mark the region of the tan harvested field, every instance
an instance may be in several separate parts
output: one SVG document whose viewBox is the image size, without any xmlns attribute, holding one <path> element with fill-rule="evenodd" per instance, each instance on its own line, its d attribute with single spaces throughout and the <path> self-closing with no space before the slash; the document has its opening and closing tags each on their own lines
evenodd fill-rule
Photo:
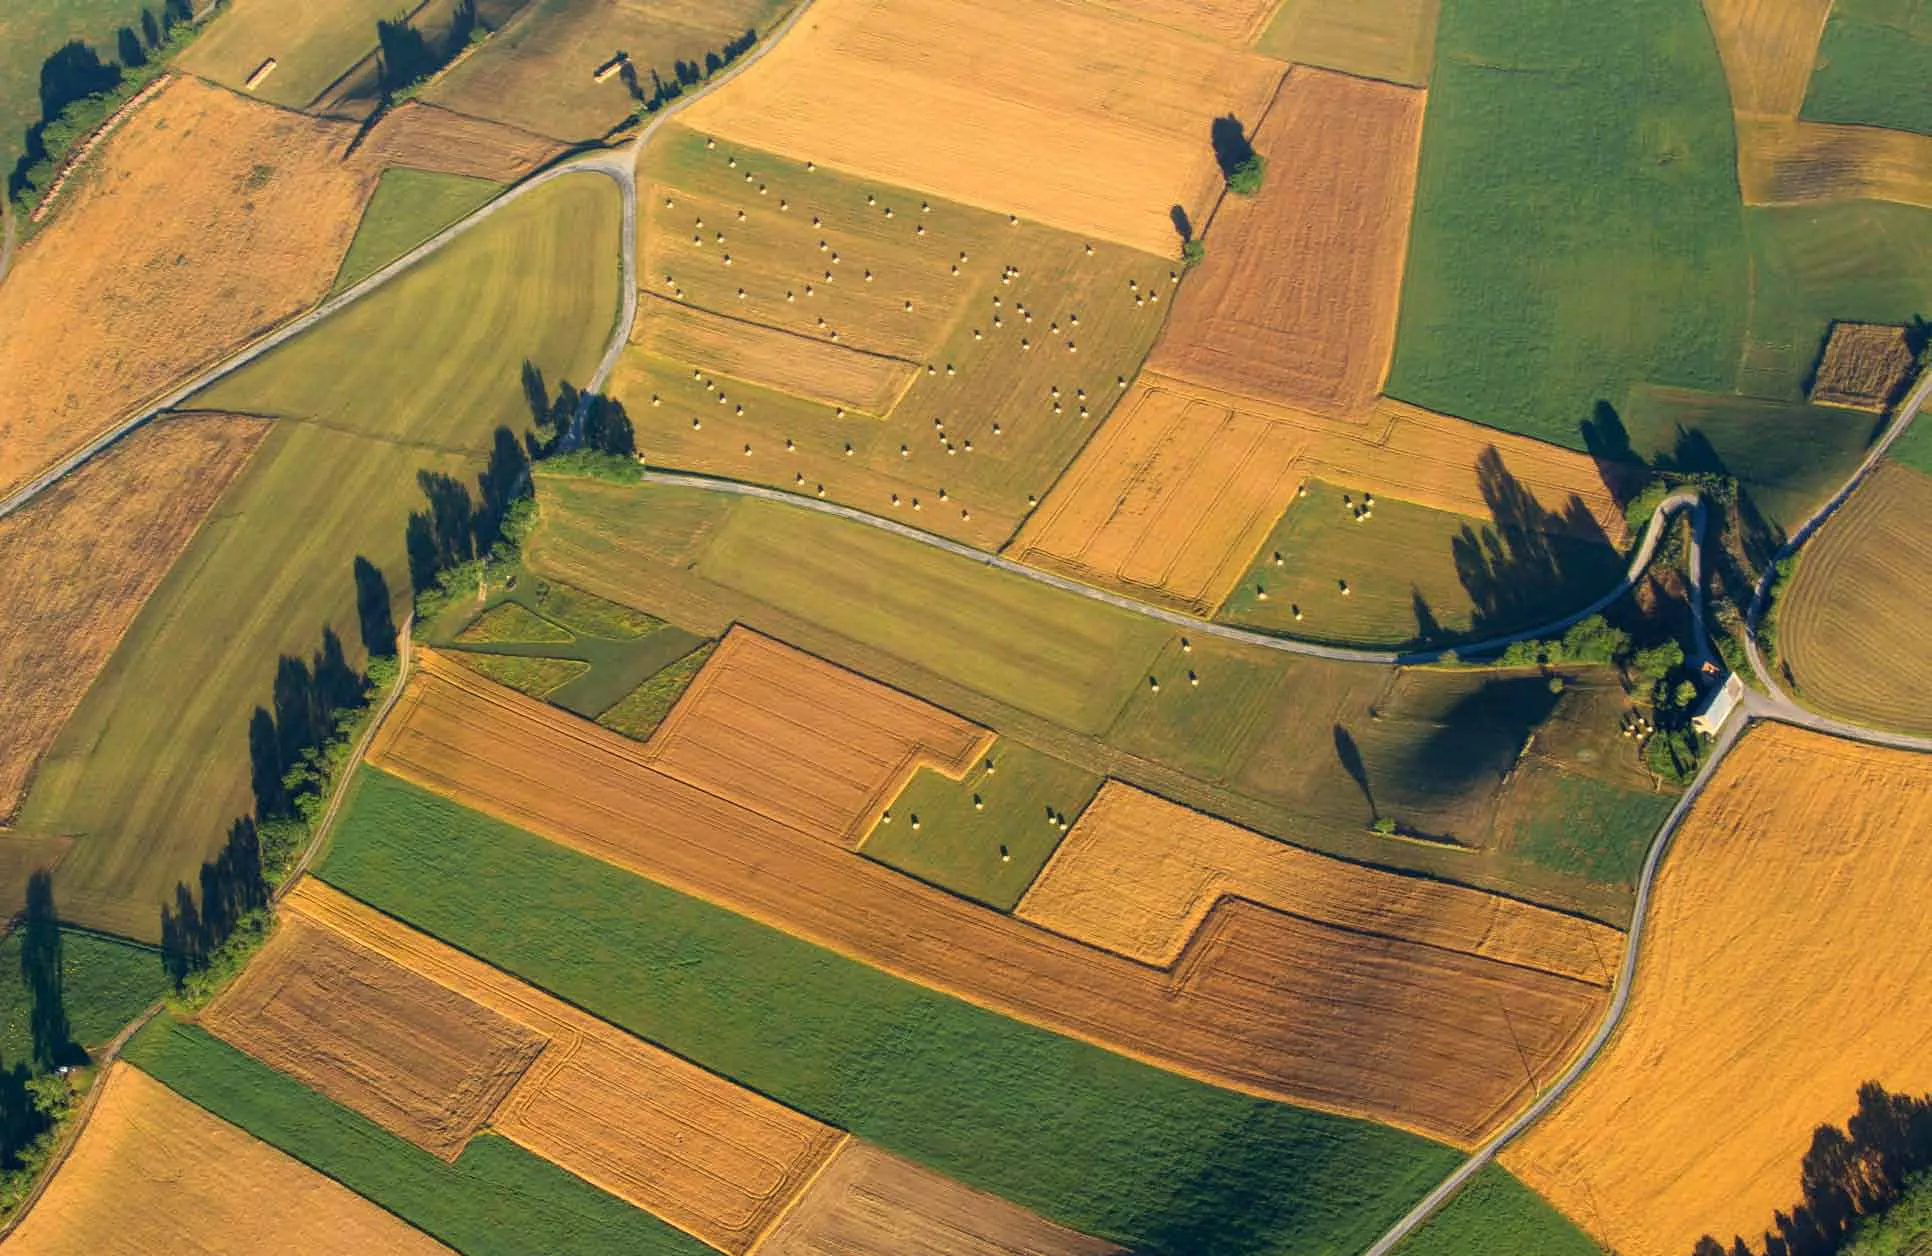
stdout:
<svg viewBox="0 0 1932 1256">
<path fill-rule="evenodd" d="M 1394 936 L 1607 986 L 1621 955 L 1622 936 L 1607 926 L 1469 888 L 1344 862 L 1283 843 L 1121 783 L 1109 782 L 1086 809 L 1015 910 L 1022 919 L 1151 965 L 1175 964 L 1215 906 L 1230 896 L 1341 929 Z"/>
<path fill-rule="evenodd" d="M 1659 877 L 1628 1012 L 1607 1051 L 1553 1111 L 1501 1154 L 1507 1167 L 1624 1256 L 1683 1256 L 1701 1234 L 1757 1236 L 1800 1199 L 1799 1168 L 1816 1125 L 1844 1120 L 1865 1080 L 1916 1094 L 1932 1086 L 1932 863 L 1923 856 L 1932 834 L 1932 758 L 1861 746 L 1768 722 L 1748 733 L 1679 831 Z"/>
<path fill-rule="evenodd" d="M 1106 7 L 1142 20 L 1204 37 L 1233 47 L 1244 48 L 1251 44 L 1266 26 L 1281 0 L 1097 0 Z"/>
<path fill-rule="evenodd" d="M 384 167 L 398 165 L 439 172 L 483 178 L 505 183 L 513 182 L 562 154 L 565 146 L 556 140 L 512 126 L 464 115 L 418 101 L 409 101 L 384 113 L 360 149 Z"/>
<path fill-rule="evenodd" d="M 1779 614 L 1778 645 L 1805 701 L 1840 716 L 1913 732 L 1932 733 L 1932 707 L 1924 696 L 1932 690 L 1932 644 L 1925 635 L 1926 572 L 1932 569 L 1932 477 L 1902 464 L 1886 462 L 1807 545 L 1796 578 L 1784 596 Z"/>
<path fill-rule="evenodd" d="M 726 1252 L 743 1253 L 843 1142 L 845 1135 L 648 1044 L 308 877 L 285 901 L 284 913 L 314 929 L 334 934 L 412 980 L 430 982 L 546 1040 L 548 1045 L 490 1119 L 491 1129 Z"/>
<path fill-rule="evenodd" d="M 1368 78 L 1415 86 L 1426 85 L 1432 69 L 1440 0 L 1284 0 L 1254 46 L 1258 52 L 1300 65 L 1318 66 Z"/>
<path fill-rule="evenodd" d="M 182 76 L 173 81 L 119 127 L 65 194 L 55 222 L 20 250 L 0 297 L 0 494 L 77 448 L 142 402 L 318 299 L 328 289 L 380 171 L 374 160 L 341 157 L 356 127 L 286 112 Z"/>
<path fill-rule="evenodd" d="M 206 1112 L 128 1064 L 116 1062 L 99 1084 L 105 1087 L 85 1131 L 45 1193 L 8 1240 L 7 1251 L 25 1256 L 148 1256 L 161 1252 L 191 1256 L 255 1256 L 268 1251 L 295 1256 L 337 1256 L 343 1252 L 383 1253 L 387 1256 L 447 1256 L 450 1250 L 314 1170 Z"/>
<path fill-rule="evenodd" d="M 1275 90 L 1283 66 L 1253 54 L 1224 48 L 1078 0 L 990 0 L 965 7 L 945 0 L 823 0 L 773 52 L 731 85 L 697 103 L 683 118 L 695 129 L 848 171 L 1172 257 L 1178 243 L 1168 211 L 1176 205 L 1201 222 L 1223 183 L 1208 139 L 1212 119 L 1230 112 L 1252 125 Z"/>
<path fill-rule="evenodd" d="M 285 921 L 244 974 L 201 1015 L 203 1026 L 230 1043 L 451 1162 L 544 1049 L 545 1039 L 495 1012 L 297 915 Z"/>
<path fill-rule="evenodd" d="M 1565 1062 L 1600 1014 L 1605 991 L 1588 983 L 1399 937 L 1351 932 L 1233 900 L 1210 913 L 1199 938 L 1171 971 L 1144 965 L 969 903 L 659 772 L 634 742 L 477 678 L 431 653 L 372 749 L 375 765 L 514 824 L 886 971 L 1023 1020 L 1169 1069 L 1253 1094 L 1389 1122 L 1466 1146 L 1512 1113 Z M 1393 1044 L 1386 1050 L 1363 1051 L 1364 1042 Z"/>
<path fill-rule="evenodd" d="M 196 414 L 148 424 L 13 515 L 0 519 L 0 588 L 7 590 L 7 614 L 0 626 L 0 783 L 0 820 L 14 812 L 31 772 L 147 599 L 268 429 L 260 420 Z"/>
<path fill-rule="evenodd" d="M 1796 118 L 1808 88 L 1816 54 L 1832 0 L 1703 0 L 1728 82 L 1734 110 L 1742 118 Z"/>
<path fill-rule="evenodd" d="M 850 1141 L 842 1148 L 799 1201 L 757 1246 L 758 1256 L 1019 1256 L 1110 1256 L 1123 1248 L 1055 1225 L 996 1196 L 986 1194 L 866 1144 Z"/>
<path fill-rule="evenodd" d="M 957 780 L 992 746 L 993 733 L 933 705 L 741 627 L 729 632 L 646 747 L 645 761 L 663 773 L 805 833 L 856 850 L 878 816 L 917 770 L 925 766 Z"/>
<path fill-rule="evenodd" d="M 1424 92 L 1301 66 L 1292 69 L 1252 144 L 1269 161 L 1270 174 L 1258 196 L 1226 199 L 1205 238 L 1206 256 L 1176 295 L 1171 320 L 1148 363 L 1151 370 L 1322 414 L 1348 416 L 1366 412 L 1378 397 L 1392 352 L 1423 116 Z"/>
<path fill-rule="evenodd" d="M 704 363 L 713 375 L 873 415 L 887 414 L 912 382 L 917 368 L 911 361 L 834 344 L 826 340 L 712 313 L 651 296 L 642 303 L 632 342 L 645 353 L 675 363 Z"/>
<path fill-rule="evenodd" d="M 1894 325 L 1840 322 L 1833 324 L 1811 393 L 1811 401 L 1881 412 L 1901 388 L 1916 358 L 1908 343 L 1906 328 Z"/>
<path fill-rule="evenodd" d="M 1478 518 L 1490 517 L 1477 465 L 1487 451 L 1496 449 L 1505 470 L 1550 511 L 1589 516 L 1578 531 L 1600 528 L 1613 542 L 1625 536 L 1622 515 L 1590 457 L 1387 399 L 1364 418 L 1351 421 L 1276 406 L 1150 372 L 1144 375 L 1007 550 L 1022 561 L 1194 613 L 1207 615 L 1223 602 L 1303 480 L 1319 479 Z"/>
<path fill-rule="evenodd" d="M 1775 205 L 1858 198 L 1881 200 L 1924 207 L 1932 206 L 1932 136 L 1896 130 L 1772 119 L 1739 119 L 1738 130 L 1740 184 L 1746 203 Z"/>
</svg>

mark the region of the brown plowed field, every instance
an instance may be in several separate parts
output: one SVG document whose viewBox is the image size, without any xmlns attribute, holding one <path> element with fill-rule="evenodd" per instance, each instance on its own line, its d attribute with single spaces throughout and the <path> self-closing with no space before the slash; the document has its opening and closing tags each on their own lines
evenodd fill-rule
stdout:
<svg viewBox="0 0 1932 1256">
<path fill-rule="evenodd" d="M 201 1015 L 205 1027 L 240 1049 L 451 1162 L 545 1047 L 544 1038 L 488 1009 L 298 916 L 287 920 L 237 981 Z"/>
<path fill-rule="evenodd" d="M 1932 569 L 1932 476 L 1890 461 L 1882 465 L 1810 542 L 1780 611 L 1779 646 L 1805 701 L 1844 717 L 1920 733 L 1932 733 L 1932 644 L 1925 635 L 1926 573 Z"/>
<path fill-rule="evenodd" d="M 0 620 L 0 781 L 0 820 L 13 812 L 36 762 L 53 740 L 147 599 L 268 429 L 258 420 L 199 414 L 146 425 L 12 516 L 0 520 L 0 588 L 6 589 L 6 614 Z"/>
<path fill-rule="evenodd" d="M 1605 992 L 1590 984 L 1408 941 L 1335 929 L 1234 901 L 1211 916 L 1198 943 L 1172 972 L 1143 965 L 966 902 L 656 771 L 633 742 L 487 682 L 431 654 L 377 741 L 371 760 L 387 770 L 521 827 L 909 980 L 1166 1068 L 1256 1095 L 1381 1120 L 1467 1146 L 1497 1126 L 1567 1059 L 1599 1014 Z"/>
<path fill-rule="evenodd" d="M 877 416 L 887 415 L 912 381 L 916 370 L 913 363 L 881 354 L 865 352 L 752 322 L 723 316 L 661 299 L 645 299 L 632 341 L 646 352 L 678 364 L 702 364 L 712 374 Z M 645 398 L 633 397 L 632 405 L 642 405 Z"/>
<path fill-rule="evenodd" d="M 307 877 L 283 905 L 287 916 L 346 939 L 404 974 L 434 983 L 547 1039 L 549 1044 L 489 1121 L 493 1130 L 728 1253 L 743 1253 L 847 1136 L 675 1057 Z"/>
<path fill-rule="evenodd" d="M 1252 141 L 1269 164 L 1267 180 L 1256 197 L 1227 197 L 1205 238 L 1206 256 L 1177 293 L 1172 318 L 1149 362 L 1150 369 L 1323 414 L 1352 415 L 1369 409 L 1379 393 L 1392 352 L 1425 100 L 1424 92 L 1297 65 Z"/>
<path fill-rule="evenodd" d="M 1109 782 L 1081 816 L 1015 910 L 1022 919 L 1151 965 L 1174 964 L 1216 904 L 1230 895 L 1337 928 L 1406 939 L 1606 986 L 1621 955 L 1622 937 L 1607 926 L 1473 889 L 1352 864 L 1280 842 L 1119 782 Z"/>
<path fill-rule="evenodd" d="M 1775 205 L 1856 198 L 1867 198 L 1927 207 L 1932 205 L 1932 136 L 1880 128 L 1799 122 L 1786 119 L 1740 120 L 1738 126 L 1740 186 L 1746 203 Z"/>
<path fill-rule="evenodd" d="M 460 114 L 418 101 L 409 101 L 385 113 L 361 146 L 383 167 L 396 165 L 488 179 L 505 183 L 513 182 L 563 153 L 565 146 L 556 140 L 505 124 Z"/>
<path fill-rule="evenodd" d="M 1932 1088 L 1932 864 L 1932 757 L 1854 745 L 1775 723 L 1747 733 L 1677 835 L 1659 877 L 1627 1015 L 1605 1053 L 1556 1108 L 1501 1155 L 1505 1165 L 1624 1256 L 1683 1256 L 1703 1233 L 1753 1239 L 1801 1199 L 1798 1171 L 1816 1125 L 1843 1122 L 1865 1080 L 1914 1094 Z"/>
<path fill-rule="evenodd" d="M 742 627 L 730 631 L 648 744 L 644 759 L 659 771 L 804 832 L 856 849 L 879 814 L 922 765 L 957 780 L 992 745 L 992 732 L 932 705 Z"/>
<path fill-rule="evenodd" d="M 850 172 L 1173 257 L 1178 244 L 1169 209 L 1178 204 L 1198 223 L 1223 184 L 1208 138 L 1212 119 L 1231 112 L 1248 123 L 1259 117 L 1282 76 L 1282 64 L 1074 0 L 988 0 L 968 6 L 945 0 L 821 0 L 804 23 L 739 80 L 697 102 L 683 117 L 687 125 L 801 160 L 813 160 Z"/>
<path fill-rule="evenodd" d="M 1385 399 L 1353 422 L 1277 406 L 1150 372 L 1146 372 L 1009 547 L 1008 554 L 1031 564 L 1203 615 L 1220 606 L 1304 478 L 1351 486 L 1462 514 L 1489 517 L 1476 464 L 1487 450 L 1497 450 L 1507 471 L 1551 510 L 1580 509 L 1614 541 L 1625 535 L 1621 514 L 1594 461 L 1587 456 Z"/>
<path fill-rule="evenodd" d="M 1704 0 L 1704 7 L 1717 42 L 1735 112 L 1744 117 L 1794 118 L 1802 105 L 1832 0 Z"/>
<path fill-rule="evenodd" d="M 356 127 L 288 112 L 185 77 L 174 80 L 119 127 L 67 189 L 53 224 L 22 248 L 0 296 L 0 493 L 7 492 L 87 441 L 142 402 L 317 300 L 329 287 L 379 173 L 377 163 L 361 156 L 341 159 Z"/>
<path fill-rule="evenodd" d="M 41 1199 L 7 1241 L 7 1251 L 25 1256 L 255 1256 L 267 1252 L 297 1256 L 335 1256 L 347 1252 L 408 1256 L 449 1256 L 450 1250 L 309 1167 L 211 1115 L 126 1063 L 116 1062 L 99 1084 L 106 1087 L 81 1138 Z"/>
<path fill-rule="evenodd" d="M 866 1144 L 851 1141 L 834 1157 L 801 1200 L 756 1247 L 757 1256 L 1022 1256 L 1109 1256 L 1124 1249 L 1058 1226 L 995 1196 L 987 1195 Z"/>
<path fill-rule="evenodd" d="M 1903 384 L 1915 361 L 1904 327 L 1884 324 L 1838 322 L 1833 325 L 1811 393 L 1812 401 L 1875 411 L 1883 410 Z"/>
</svg>

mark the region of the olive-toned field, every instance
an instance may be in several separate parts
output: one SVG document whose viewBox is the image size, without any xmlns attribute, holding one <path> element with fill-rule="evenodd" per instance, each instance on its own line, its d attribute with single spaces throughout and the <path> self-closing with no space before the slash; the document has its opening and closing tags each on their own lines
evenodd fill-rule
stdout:
<svg viewBox="0 0 1932 1256">
<path fill-rule="evenodd" d="M 1417 87 L 1427 84 L 1433 62 L 1440 0 L 1284 0 L 1254 46 L 1257 51 L 1300 65 L 1318 66 L 1368 78 Z"/>
<path fill-rule="evenodd" d="M 90 158 L 83 177 L 66 189 L 59 218 L 22 248 L 0 294 L 0 490 L 9 491 L 114 423 L 126 412 L 313 302 L 325 292 L 354 231 L 358 211 L 375 184 L 378 169 L 363 156 L 341 160 L 356 128 L 259 105 L 190 78 L 175 79 L 138 108 Z"/>
<path fill-rule="evenodd" d="M 132 1066 L 117 1062 L 97 1084 L 104 1086 L 85 1132 L 46 1192 L 8 1240 L 9 1250 L 40 1256 L 146 1256 L 159 1251 L 244 1256 L 272 1250 L 298 1256 L 322 1256 L 349 1251 L 425 1256 L 451 1251 L 318 1172 L 212 1116 Z"/>
<path fill-rule="evenodd" d="M 0 520 L 0 585 L 8 590 L 7 615 L 0 623 L 0 705 L 8 714 L 0 724 L 0 820 L 12 814 L 33 769 L 156 586 L 266 433 L 266 425 L 256 420 L 207 415 L 159 421 L 139 430 L 17 513 Z"/>
<path fill-rule="evenodd" d="M 241 0 L 225 9 L 189 47 L 179 61 L 184 70 L 290 109 L 305 109 L 340 78 L 377 49 L 377 22 L 398 18 L 398 6 L 381 0 L 348 0 L 342 3 L 314 5 L 284 0 Z M 252 91 L 244 86 L 270 58 L 274 67 Z M 407 3 L 403 13 L 422 6 Z"/>
<path fill-rule="evenodd" d="M 1799 1168 L 1816 1125 L 1841 1120 L 1864 1080 L 1915 1093 L 1932 1085 L 1932 990 L 1926 979 L 1928 862 L 1921 856 L 1932 827 L 1932 764 L 1911 753 L 1859 746 L 1769 723 L 1746 734 L 1678 833 L 1659 877 L 1627 1014 L 1605 1053 L 1551 1112 L 1501 1154 L 1504 1164 L 1606 1244 L 1633 1256 L 1682 1256 L 1701 1234 L 1756 1236 L 1801 1198 Z"/>
<path fill-rule="evenodd" d="M 867 178 L 923 189 L 951 199 L 1171 257 L 1180 244 L 1169 211 L 1177 204 L 1192 221 L 1203 222 L 1223 183 L 1209 139 L 1212 119 L 1231 113 L 1246 122 L 1259 117 L 1282 75 L 1282 64 L 1245 52 L 1227 50 L 1116 11 L 1065 0 L 993 0 L 964 9 L 941 0 L 821 0 L 804 23 L 751 70 L 683 115 L 692 128 Z"/>
<path fill-rule="evenodd" d="M 1864 127 L 1790 121 L 1781 119 L 1739 120 L 1739 175 L 1746 204 L 1778 205 L 1863 198 L 1932 207 L 1932 136 Z"/>
<path fill-rule="evenodd" d="M 1932 566 L 1932 476 L 1890 461 L 1882 465 L 1806 547 L 1796 577 L 1780 602 L 1778 646 L 1804 700 L 1824 710 L 1856 721 L 1918 733 L 1932 732 L 1932 707 L 1924 698 L 1932 684 L 1932 647 L 1924 632 L 1926 573 Z"/>
</svg>

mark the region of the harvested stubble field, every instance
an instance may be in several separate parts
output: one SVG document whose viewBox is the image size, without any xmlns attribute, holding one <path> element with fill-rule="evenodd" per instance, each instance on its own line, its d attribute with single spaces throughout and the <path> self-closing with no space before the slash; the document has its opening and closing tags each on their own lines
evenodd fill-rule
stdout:
<svg viewBox="0 0 1932 1256">
<path fill-rule="evenodd" d="M 1179 263 L 895 187 L 843 175 L 674 128 L 649 150 L 640 245 L 647 302 L 638 340 L 621 362 L 611 391 L 627 403 L 652 462 L 814 493 L 876 513 L 893 514 L 988 549 L 1003 543 L 1107 414 L 1154 342 Z"/>
<path fill-rule="evenodd" d="M 1739 177 L 1746 204 L 1773 205 L 1862 198 L 1932 207 L 1932 136 L 1873 128 L 1772 119 L 1739 121 Z"/>
<path fill-rule="evenodd" d="M 651 92 L 653 70 L 665 82 L 675 81 L 674 61 L 699 62 L 751 28 L 763 32 L 787 4 L 777 0 L 531 0 L 482 47 L 447 72 L 424 93 L 427 100 L 460 113 L 493 119 L 567 142 L 599 139 L 640 107 L 621 74 L 600 82 L 593 75 L 619 49 L 627 52 L 646 96 Z"/>
<path fill-rule="evenodd" d="M 355 127 L 304 117 L 248 101 L 190 78 L 177 78 L 140 107 L 89 160 L 84 175 L 64 193 L 61 215 L 20 251 L 0 297 L 0 492 L 8 491 L 80 445 L 141 402 L 315 301 L 326 291 L 353 233 L 357 212 L 375 184 L 378 168 L 364 157 L 340 160 Z"/>
<path fill-rule="evenodd" d="M 328 957 L 348 952 L 391 985 L 422 986 L 467 1009 L 467 1017 L 508 1023 L 542 1052 L 484 1114 L 495 1132 L 726 1252 L 743 1253 L 808 1185 L 843 1143 L 845 1135 L 657 1048 L 311 879 L 286 900 L 309 945 L 292 961 L 307 967 L 318 990 L 351 1004 L 359 982 Z M 341 1068 L 308 1080 L 326 1094 L 381 1122 L 384 1106 L 410 1088 L 410 1070 L 395 1071 L 403 1056 L 373 1048 L 382 1073 L 372 1081 L 367 1070 Z M 356 1041 L 379 1029 L 380 1016 L 358 1005 L 338 1026 L 312 1026 L 310 1051 L 370 1051 Z M 259 1057 L 247 1023 L 238 1037 L 219 1024 L 213 1027 Z M 263 984 L 257 964 L 242 981 L 243 1001 Z M 473 1049 L 464 1058 L 478 1064 L 482 1057 Z M 411 1137 L 434 1151 L 441 1145 Z"/>
<path fill-rule="evenodd" d="M 377 50 L 377 21 L 395 20 L 400 14 L 394 0 L 354 0 L 318 5 L 295 0 L 242 0 L 222 11 L 179 59 L 182 68 L 235 90 L 292 109 L 305 109 L 359 62 Z M 250 93 L 244 84 L 272 57 L 276 66 Z M 403 14 L 422 6 L 405 0 Z"/>
<path fill-rule="evenodd" d="M 224 381 L 197 401 L 243 413 L 281 412 L 262 448 L 151 598 L 49 751 L 19 817 L 23 831 L 80 836 L 62 869 L 62 910 L 80 922 L 144 940 L 157 936 L 157 905 L 219 843 L 230 819 L 250 807 L 247 725 L 253 708 L 267 699 L 279 654 L 309 655 L 324 624 L 334 624 L 356 666 L 361 657 L 351 560 L 364 554 L 389 576 L 395 606 L 407 605 L 405 521 L 425 501 L 415 479 L 420 468 L 472 481 L 498 424 L 521 430 L 529 420 L 518 372 L 526 357 L 554 375 L 586 376 L 600 353 L 616 305 L 618 200 L 603 178 L 561 180 L 526 197 L 392 285 Z"/>
<path fill-rule="evenodd" d="M 1377 80 L 1413 86 L 1426 86 L 1432 66 L 1440 0 L 1284 0 L 1255 44 L 1255 50 L 1290 63 L 1322 67 Z"/>
<path fill-rule="evenodd" d="M 1883 324 L 1841 322 L 1834 325 L 1818 368 L 1811 395 L 1812 401 L 1879 412 L 1885 409 L 1900 391 L 1915 363 L 1906 327 Z"/>
<path fill-rule="evenodd" d="M 1805 119 L 1932 133 L 1932 105 L 1923 86 L 1932 68 L 1932 12 L 1911 0 L 1834 0 L 1801 111 Z"/>
<path fill-rule="evenodd" d="M 0 635 L 0 702 L 8 717 L 0 723 L 0 820 L 12 814 L 37 760 L 59 731 L 148 598 L 201 524 L 205 515 L 247 461 L 268 429 L 260 421 L 211 415 L 178 418 L 150 424 L 46 493 L 25 509 L 0 520 L 0 585 L 8 589 L 8 611 Z"/>
<path fill-rule="evenodd" d="M 1317 923 L 1368 936 L 1392 936 L 1608 988 L 1621 951 L 1622 935 L 1606 926 L 1481 891 L 1343 862 L 1277 841 L 1117 782 L 1109 782 L 1090 804 L 1016 909 L 1019 918 L 1150 965 L 1172 967 L 1224 898 L 1240 898 Z"/>
<path fill-rule="evenodd" d="M 1170 27 L 1237 48 L 1247 48 L 1266 26 L 1279 0 L 1122 0 L 1098 0 L 1106 7 L 1157 25 Z"/>
<path fill-rule="evenodd" d="M 425 930 L 709 1068 L 878 1145 L 1081 1230 L 1151 1254 L 1224 1250 L 1230 1241 L 1321 1256 L 1358 1252 L 1454 1164 L 1455 1152 L 1394 1129 L 1254 1099 L 1182 1077 L 934 992 L 462 807 L 378 770 L 360 774 L 322 872 L 332 882 Z"/>
<path fill-rule="evenodd" d="M 1804 700 L 1826 711 L 1858 721 L 1923 733 L 1932 731 L 1932 711 L 1924 697 L 1932 687 L 1932 645 L 1925 634 L 1926 572 L 1932 569 L 1932 476 L 1890 461 L 1882 465 L 1806 547 L 1795 579 L 1780 601 L 1778 646 Z"/>
<path fill-rule="evenodd" d="M 1507 475 L 1551 512 L 1573 517 L 1566 529 L 1622 539 L 1622 515 L 1596 463 L 1585 456 L 1394 402 L 1381 402 L 1365 421 L 1322 417 L 1151 373 L 1145 375 L 1018 535 L 1008 553 L 1022 561 L 1199 614 L 1211 614 L 1228 596 L 1303 481 L 1312 478 L 1352 485 L 1454 513 L 1485 517 L 1491 508 L 1481 464 L 1492 450 Z"/>
<path fill-rule="evenodd" d="M 1370 409 L 1379 393 L 1392 351 L 1423 117 L 1423 92 L 1322 70 L 1296 66 L 1252 141 L 1270 165 L 1271 175 L 1254 197 L 1231 197 L 1222 205 L 1205 240 L 1206 256 L 1176 295 L 1171 322 L 1148 362 L 1151 370 L 1324 415 L 1356 416 Z"/>
<path fill-rule="evenodd" d="M 1047 1028 L 1248 1093 L 1379 1119 L 1468 1145 L 1503 1119 L 1566 1059 L 1595 1018 L 1603 991 L 1572 979 L 1450 952 L 1404 938 L 1364 936 L 1235 902 L 1216 910 L 1172 973 L 1123 959 L 980 908 L 656 772 L 633 743 L 453 669 L 431 655 L 371 750 L 376 765 L 571 846 L 892 973 Z M 1363 1040 L 1402 1041 L 1401 1051 L 1362 1053 Z"/>
<path fill-rule="evenodd" d="M 931 768 L 957 781 L 986 754 L 994 736 L 987 730 L 939 708 L 741 627 L 728 634 L 647 745 L 644 761 L 659 772 L 800 831 L 848 848 L 856 848 L 879 814 L 919 768 Z"/>
<path fill-rule="evenodd" d="M 362 147 L 385 168 L 396 166 L 512 183 L 561 155 L 566 149 L 561 142 L 517 128 L 411 100 L 384 113 L 364 140 Z"/>
<path fill-rule="evenodd" d="M 1832 0 L 1703 0 L 1726 76 L 1732 105 L 1742 124 L 1749 119 L 1795 119 L 1802 106 Z"/>
<path fill-rule="evenodd" d="M 1178 244 L 1169 209 L 1178 204 L 1193 222 L 1203 222 L 1223 183 L 1208 137 L 1212 118 L 1230 113 L 1247 122 L 1259 117 L 1281 78 L 1280 62 L 1220 47 L 1118 12 L 1065 0 L 993 0 L 966 9 L 940 0 L 828 0 L 752 70 L 683 115 L 692 128 L 840 169 L 860 178 L 882 180 L 1169 256 Z"/>
<path fill-rule="evenodd" d="M 161 1251 L 243 1256 L 272 1251 L 311 1256 L 357 1251 L 425 1256 L 450 1250 L 318 1172 L 216 1118 L 129 1064 L 117 1062 L 97 1085 L 105 1086 L 82 1137 L 45 1193 L 7 1241 L 9 1250 L 40 1256 L 144 1256 Z"/>
<path fill-rule="evenodd" d="M 1768 723 L 1747 734 L 1678 832 L 1656 885 L 1650 929 L 1633 982 L 1630 1008 L 1606 1052 L 1553 1111 L 1501 1154 L 1504 1164 L 1611 1247 L 1634 1256 L 1681 1256 L 1701 1234 L 1756 1236 L 1800 1199 L 1799 1166 L 1817 1124 L 1841 1120 L 1864 1080 L 1915 1093 L 1932 1086 L 1932 986 L 1927 980 L 1932 928 L 1924 909 L 1932 878 L 1923 850 L 1932 829 L 1932 767 L 1922 756 L 1856 745 Z"/>
</svg>

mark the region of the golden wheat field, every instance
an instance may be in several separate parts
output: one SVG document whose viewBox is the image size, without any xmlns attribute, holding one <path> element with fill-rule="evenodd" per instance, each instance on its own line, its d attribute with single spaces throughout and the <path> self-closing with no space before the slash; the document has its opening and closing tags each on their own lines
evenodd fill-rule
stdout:
<svg viewBox="0 0 1932 1256">
<path fill-rule="evenodd" d="M 1659 875 L 1627 1014 L 1606 1051 L 1551 1113 L 1502 1153 L 1503 1163 L 1603 1242 L 1627 1256 L 1683 1256 L 1702 1233 L 1753 1239 L 1800 1200 L 1799 1167 L 1816 1125 L 1844 1120 L 1865 1080 L 1916 1093 L 1932 1087 L 1932 865 L 1923 855 L 1932 833 L 1932 760 L 1911 753 L 1860 746 L 1774 723 L 1747 733 L 1686 820 Z"/>
<path fill-rule="evenodd" d="M 1726 74 L 1734 110 L 1742 118 L 1795 118 L 1804 99 L 1832 0 L 1705 0 L 1704 5 Z"/>
</svg>

